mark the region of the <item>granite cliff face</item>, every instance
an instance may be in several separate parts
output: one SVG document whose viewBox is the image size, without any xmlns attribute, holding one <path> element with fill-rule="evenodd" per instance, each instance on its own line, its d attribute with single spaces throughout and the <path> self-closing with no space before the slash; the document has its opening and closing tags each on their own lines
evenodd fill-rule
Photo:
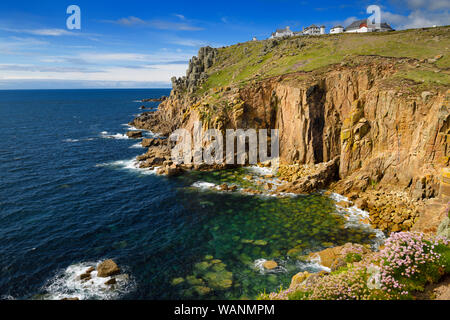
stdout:
<svg viewBox="0 0 450 320">
<path fill-rule="evenodd" d="M 198 57 L 191 60 L 186 78 L 173 79 L 173 90 L 171 96 L 161 104 L 157 113 L 145 113 L 131 122 L 134 126 L 168 135 L 178 128 L 193 130 L 194 121 L 203 121 L 204 128 L 233 129 L 280 129 L 280 163 L 285 166 L 315 165 L 337 161 L 337 165 L 330 166 L 329 178 L 322 175 L 323 181 L 315 186 L 321 188 L 336 180 L 331 187 L 339 193 L 363 199 L 367 207 L 383 207 L 374 209 L 372 218 L 376 226 L 389 231 L 409 230 L 426 210 L 425 199 L 439 199 L 434 210 L 442 210 L 442 204 L 450 199 L 450 190 L 442 187 L 442 169 L 449 166 L 450 116 L 449 102 L 450 94 L 448 84 L 424 87 L 419 83 L 397 77 L 400 68 L 413 68 L 418 63 L 417 59 L 367 56 L 354 57 L 350 62 L 344 62 L 309 72 L 295 72 L 236 85 L 232 84 L 222 87 L 216 87 L 204 92 L 200 90 L 216 60 L 218 53 L 216 49 L 202 48 Z M 285 191 L 311 191 L 311 176 L 307 175 L 308 189 L 302 190 L 306 176 L 291 179 Z M 404 197 L 410 200 L 400 204 L 410 211 L 399 219 L 396 208 Z M 387 197 L 386 192 L 401 192 Z M 381 197 L 386 200 L 382 205 L 379 201 Z"/>
</svg>

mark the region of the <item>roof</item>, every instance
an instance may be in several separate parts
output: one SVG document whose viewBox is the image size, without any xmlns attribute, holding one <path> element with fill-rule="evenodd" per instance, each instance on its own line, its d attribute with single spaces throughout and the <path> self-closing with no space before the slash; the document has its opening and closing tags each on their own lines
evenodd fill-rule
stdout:
<svg viewBox="0 0 450 320">
<path fill-rule="evenodd" d="M 394 30 L 388 23 L 384 22 L 382 23 L 381 23 L 380 27 L 382 28 L 391 29 L 389 30 Z"/>
<path fill-rule="evenodd" d="M 366 26 L 368 25 L 367 20 L 369 19 L 363 19 L 361 20 L 357 20 L 353 22 L 348 26 L 345 29 L 345 31 L 359 29 L 362 24 L 366 24 Z M 384 22 L 380 24 L 380 27 L 384 29 L 388 29 L 393 30 L 391 26 L 385 22 Z"/>
<path fill-rule="evenodd" d="M 274 37 L 275 37 L 277 33 L 283 33 L 287 32 L 294 33 L 290 28 L 289 26 L 283 29 L 277 29 L 275 33 L 274 31 L 271 35 Z"/>
<path fill-rule="evenodd" d="M 331 29 L 340 28 L 344 28 L 340 25 L 336 25 L 338 26 L 335 26 Z"/>
<path fill-rule="evenodd" d="M 292 32 L 289 27 L 287 27 L 283 29 L 278 29 L 277 28 L 276 33 L 291 32 Z"/>
<path fill-rule="evenodd" d="M 359 29 L 361 24 L 366 23 L 367 23 L 367 19 L 363 19 L 361 20 L 357 20 L 353 22 L 348 26 L 345 29 L 345 31 L 350 30 Z"/>
<path fill-rule="evenodd" d="M 313 24 L 313 25 L 310 26 L 304 29 L 305 30 L 313 29 L 316 28 L 320 28 L 318 27 L 317 26 Z"/>
</svg>

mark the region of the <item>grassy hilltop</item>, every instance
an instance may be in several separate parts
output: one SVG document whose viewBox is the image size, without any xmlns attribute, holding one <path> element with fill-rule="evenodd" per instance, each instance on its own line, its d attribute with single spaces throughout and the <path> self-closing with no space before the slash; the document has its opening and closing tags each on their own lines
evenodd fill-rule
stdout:
<svg viewBox="0 0 450 320">
<path fill-rule="evenodd" d="M 221 87 L 234 84 L 244 85 L 251 80 L 260 80 L 266 78 L 300 71 L 308 72 L 322 69 L 334 64 L 341 63 L 351 64 L 353 56 L 375 56 L 417 59 L 417 66 L 404 66 L 396 76 L 422 83 L 446 85 L 450 85 L 450 26 L 436 28 L 416 29 L 403 31 L 379 33 L 324 35 L 320 36 L 301 36 L 277 40 L 252 41 L 227 47 L 220 48 L 215 64 L 208 72 L 209 78 L 200 91 L 204 92 L 212 88 Z"/>
</svg>

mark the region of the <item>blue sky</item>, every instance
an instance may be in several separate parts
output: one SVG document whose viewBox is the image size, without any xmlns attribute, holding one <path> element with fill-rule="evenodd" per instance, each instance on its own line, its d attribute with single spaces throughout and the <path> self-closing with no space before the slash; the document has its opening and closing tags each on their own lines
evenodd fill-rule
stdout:
<svg viewBox="0 0 450 320">
<path fill-rule="evenodd" d="M 382 10 L 382 18 L 398 29 L 414 28 L 450 24 L 450 0 L 405 0 L 335 1 L 290 0 L 190 1 L 86 1 L 82 0 L 64 1 L 19 1 L 1 0 L 0 5 L 0 89 L 79 88 L 137 88 L 168 87 L 172 76 L 184 75 L 189 58 L 196 54 L 200 46 L 209 45 L 217 47 L 248 41 L 254 36 L 264 40 L 277 28 L 289 26 L 296 31 L 311 24 L 326 24 L 327 30 L 335 24 L 346 25 L 357 18 L 367 18 L 366 9 L 371 4 L 378 4 Z M 81 8 L 81 30 L 70 30 L 66 29 L 67 7 L 74 4 Z"/>
</svg>

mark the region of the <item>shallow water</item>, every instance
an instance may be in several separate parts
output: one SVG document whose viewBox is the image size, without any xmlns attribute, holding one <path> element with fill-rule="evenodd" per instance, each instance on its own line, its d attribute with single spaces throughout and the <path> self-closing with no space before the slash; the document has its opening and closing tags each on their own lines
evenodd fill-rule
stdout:
<svg viewBox="0 0 450 320">
<path fill-rule="evenodd" d="M 253 184 L 245 178 L 249 174 L 257 175 L 250 169 L 229 170 L 217 173 L 191 173 L 179 178 L 160 177 L 151 172 L 136 169 L 133 158 L 144 151 L 136 144 L 140 141 L 125 139 L 126 125 L 139 112 L 137 99 L 157 97 L 170 94 L 168 90 L 57 90 L 53 91 L 0 91 L 0 123 L 3 135 L 0 146 L 0 297 L 18 299 L 43 298 L 58 299 L 65 296 L 76 296 L 87 299 L 177 299 L 192 298 L 225 299 L 252 298 L 261 292 L 288 286 L 292 275 L 303 270 L 318 271 L 320 266 L 303 262 L 300 257 L 311 251 L 352 241 L 370 243 L 375 233 L 366 228 L 356 226 L 350 227 L 331 199 L 320 194 L 305 196 L 279 198 L 220 192 L 203 187 L 227 182 L 244 188 Z M 97 284 L 82 286 L 74 280 L 84 268 L 106 258 L 113 258 L 128 276 L 114 293 Z M 273 271 L 267 273 L 260 265 L 267 260 L 275 260 L 280 266 Z M 155 108 L 157 103 L 145 103 Z"/>
</svg>

